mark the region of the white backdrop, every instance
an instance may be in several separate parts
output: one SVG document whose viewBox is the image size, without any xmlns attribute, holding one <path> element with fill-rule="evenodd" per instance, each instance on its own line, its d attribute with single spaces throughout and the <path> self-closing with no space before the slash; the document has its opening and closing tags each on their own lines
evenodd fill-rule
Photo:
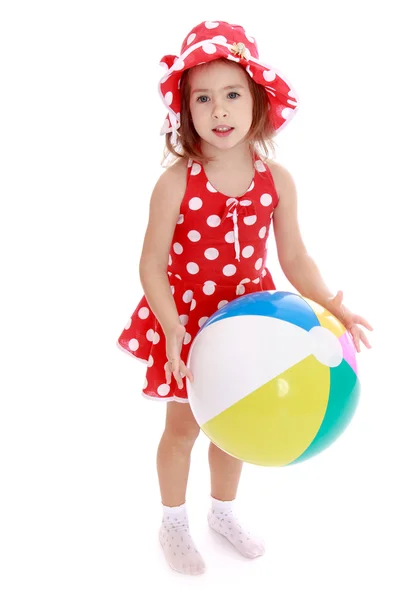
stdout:
<svg viewBox="0 0 395 600">
<path fill-rule="evenodd" d="M 5 0 L 0 8 L 1 284 L 0 552 L 1 558 L 0 596 L 4 600 L 66 600 L 150 598 L 157 594 L 170 598 L 261 597 L 273 600 L 344 600 L 363 596 L 387 599 L 395 597 L 393 577 L 395 527 L 393 514 L 394 392 L 392 385 L 393 285 L 394 125 L 393 30 L 388 1 L 363 2 L 265 1 L 248 5 L 232 0 L 138 4 L 119 0 L 106 1 L 28 2 Z M 142 294 L 137 268 L 152 189 L 159 174 L 163 140 L 158 134 L 165 115 L 157 90 L 162 55 L 179 52 L 182 39 L 196 23 L 218 19 L 242 24 L 258 41 L 261 59 L 284 73 L 300 97 L 300 111 L 277 139 L 277 160 L 291 171 L 298 187 L 300 224 L 307 246 L 332 290 L 344 289 L 346 305 L 373 322 L 372 349 L 359 355 L 362 389 L 360 406 L 348 430 L 330 449 L 312 460 L 283 470 L 244 466 L 238 503 L 240 517 L 267 540 L 267 556 L 252 562 L 238 556 L 230 545 L 207 531 L 206 514 L 209 499 L 208 440 L 202 434 L 194 450 L 187 500 L 193 536 L 207 564 L 207 574 L 194 579 L 172 572 L 166 565 L 157 540 L 161 511 L 155 461 L 166 408 L 140 396 L 146 367 L 118 349 L 115 342 Z M 292 289 L 279 270 L 273 238 L 268 263 L 279 289 Z"/>
</svg>

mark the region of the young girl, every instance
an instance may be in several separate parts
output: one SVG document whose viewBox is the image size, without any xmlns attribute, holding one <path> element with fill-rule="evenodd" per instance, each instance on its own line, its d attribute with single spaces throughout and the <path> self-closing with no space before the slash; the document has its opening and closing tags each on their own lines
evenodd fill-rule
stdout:
<svg viewBox="0 0 395 600">
<path fill-rule="evenodd" d="M 359 324 L 371 330 L 371 326 L 344 306 L 342 291 L 334 297 L 323 281 L 317 267 L 304 246 L 298 225 L 296 192 L 292 177 L 286 169 L 267 158 L 267 148 L 273 146 L 272 137 L 291 119 L 297 107 L 296 95 L 278 72 L 259 61 L 256 42 L 241 26 L 220 22 L 203 22 L 194 28 L 184 40 L 180 57 L 167 55 L 161 61 L 168 69 L 159 86 L 161 96 L 169 112 L 164 128 L 167 150 L 178 159 L 160 176 L 152 194 L 149 219 L 140 262 L 140 276 L 144 294 L 118 341 L 122 349 L 148 364 L 143 396 L 167 401 L 166 423 L 157 454 L 157 465 L 163 510 L 163 518 L 159 536 L 168 564 L 181 573 L 196 574 L 204 572 L 204 562 L 190 535 L 185 503 L 191 451 L 200 430 L 188 404 L 185 377 L 193 381 L 193 375 L 186 365 L 191 342 L 207 318 L 225 304 L 243 294 L 276 288 L 266 264 L 267 241 L 272 220 L 280 265 L 286 277 L 299 293 L 315 301 L 338 317 L 350 332 L 358 352 L 361 340 L 368 348 L 369 343 Z M 210 444 L 211 504 L 208 520 L 210 527 L 227 538 L 240 553 L 251 558 L 263 555 L 263 542 L 250 536 L 237 519 L 233 508 L 243 463 Z"/>
</svg>

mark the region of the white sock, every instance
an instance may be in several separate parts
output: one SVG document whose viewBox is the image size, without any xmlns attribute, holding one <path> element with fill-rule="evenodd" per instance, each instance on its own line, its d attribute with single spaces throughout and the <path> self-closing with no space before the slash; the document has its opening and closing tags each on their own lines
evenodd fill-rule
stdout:
<svg viewBox="0 0 395 600">
<path fill-rule="evenodd" d="M 233 501 L 221 501 L 211 497 L 212 507 L 208 514 L 208 522 L 210 527 L 217 532 L 221 534 L 230 541 L 237 550 L 243 555 L 249 558 L 254 558 L 263 555 L 265 551 L 264 544 L 262 540 L 250 534 L 240 523 L 236 515 L 234 514 Z"/>
<path fill-rule="evenodd" d="M 181 573 L 194 575 L 203 573 L 205 569 L 205 564 L 193 541 L 189 531 L 189 526 L 185 503 L 179 506 L 173 507 L 163 506 L 163 515 L 162 524 L 159 533 L 159 539 L 169 566 L 175 570 Z"/>
</svg>

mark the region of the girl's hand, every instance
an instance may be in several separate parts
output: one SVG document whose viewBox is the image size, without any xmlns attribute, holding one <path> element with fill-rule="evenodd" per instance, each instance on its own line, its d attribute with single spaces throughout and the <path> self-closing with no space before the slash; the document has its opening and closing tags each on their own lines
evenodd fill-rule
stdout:
<svg viewBox="0 0 395 600">
<path fill-rule="evenodd" d="M 343 292 L 339 290 L 335 297 L 331 298 L 327 306 L 327 308 L 334 316 L 338 318 L 350 333 L 352 337 L 357 352 L 360 352 L 360 342 L 362 341 L 367 348 L 371 348 L 371 346 L 364 331 L 358 326 L 360 325 L 373 332 L 373 327 L 362 317 L 351 312 L 348 308 L 343 305 Z"/>
<path fill-rule="evenodd" d="M 170 386 L 172 375 L 173 375 L 178 385 L 179 390 L 183 388 L 183 383 L 182 378 L 187 377 L 193 383 L 193 376 L 191 372 L 180 358 L 181 350 L 186 330 L 182 324 L 177 324 L 166 336 L 166 352 L 168 361 L 165 365 L 166 379 L 166 383 Z"/>
</svg>

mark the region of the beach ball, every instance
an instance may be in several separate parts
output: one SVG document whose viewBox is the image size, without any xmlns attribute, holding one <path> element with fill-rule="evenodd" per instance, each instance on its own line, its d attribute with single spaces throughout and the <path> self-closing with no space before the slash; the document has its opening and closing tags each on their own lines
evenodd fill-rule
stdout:
<svg viewBox="0 0 395 600">
<path fill-rule="evenodd" d="M 214 444 L 227 453 L 245 462 L 265 466 L 280 466 L 291 465 L 311 458 L 326 449 L 343 433 L 355 413 L 360 393 L 360 385 L 357 372 L 356 355 L 352 338 L 338 319 L 316 303 L 295 293 L 280 291 L 261 291 L 240 297 L 228 303 L 206 320 L 192 343 L 187 362 L 194 376 L 194 382 L 187 381 L 187 390 L 191 409 L 201 429 Z"/>
</svg>

